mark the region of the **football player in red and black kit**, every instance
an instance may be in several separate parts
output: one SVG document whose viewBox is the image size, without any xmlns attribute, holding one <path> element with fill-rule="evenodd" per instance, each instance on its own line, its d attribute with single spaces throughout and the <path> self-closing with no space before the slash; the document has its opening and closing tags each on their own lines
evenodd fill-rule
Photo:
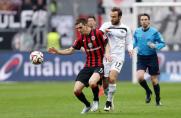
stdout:
<svg viewBox="0 0 181 118">
<path fill-rule="evenodd" d="M 88 87 L 89 86 L 92 88 L 94 96 L 98 96 L 98 90 L 97 84 L 100 80 L 103 75 L 104 71 L 103 66 L 103 59 L 107 43 L 107 39 L 104 35 L 103 37 L 103 33 L 97 29 L 92 29 L 88 26 L 87 21 L 87 19 L 82 18 L 78 18 L 75 25 L 76 28 L 81 34 L 80 38 L 76 40 L 75 41 L 74 43 L 70 48 L 62 50 L 58 50 L 54 48 L 53 47 L 48 49 L 48 52 L 53 54 L 68 55 L 72 54 L 76 51 L 74 50 L 80 50 L 82 46 L 85 50 L 86 56 L 86 62 L 83 69 L 80 71 L 76 79 L 76 81 L 74 87 L 74 93 L 77 98 L 82 102 L 86 105 L 85 106 L 81 113 L 83 114 L 88 112 L 91 108 L 92 105 L 90 103 L 86 98 L 83 92 L 82 91 L 84 87 Z M 99 102 L 99 98 L 98 97 L 93 99 L 97 103 Z M 99 108 L 96 108 L 92 110 L 95 111 Z"/>
</svg>

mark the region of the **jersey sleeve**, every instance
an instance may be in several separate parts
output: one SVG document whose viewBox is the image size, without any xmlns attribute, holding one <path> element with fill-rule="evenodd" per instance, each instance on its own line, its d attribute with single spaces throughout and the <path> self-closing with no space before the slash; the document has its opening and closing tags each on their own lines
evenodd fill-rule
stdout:
<svg viewBox="0 0 181 118">
<path fill-rule="evenodd" d="M 155 46 L 157 50 L 159 50 L 164 47 L 165 47 L 165 42 L 162 36 L 159 32 L 156 32 L 155 35 L 156 45 Z"/>
<path fill-rule="evenodd" d="M 135 30 L 133 37 L 133 48 L 136 48 L 137 46 L 137 35 L 136 37 L 137 34 Z"/>
<path fill-rule="evenodd" d="M 108 39 L 106 35 L 106 33 L 105 35 L 102 31 L 98 30 L 99 36 L 101 41 L 103 42 L 104 46 L 108 43 Z"/>
<path fill-rule="evenodd" d="M 104 33 L 106 32 L 107 27 L 107 23 L 106 23 L 102 24 L 102 26 L 98 29 Z"/>
<path fill-rule="evenodd" d="M 79 37 L 79 38 L 75 40 L 72 46 L 74 49 L 79 50 L 80 50 L 83 44 L 81 39 L 83 38 L 81 37 Z"/>
<path fill-rule="evenodd" d="M 127 29 L 126 42 L 127 47 L 128 51 L 133 50 L 133 43 L 131 31 L 128 27 Z"/>
</svg>

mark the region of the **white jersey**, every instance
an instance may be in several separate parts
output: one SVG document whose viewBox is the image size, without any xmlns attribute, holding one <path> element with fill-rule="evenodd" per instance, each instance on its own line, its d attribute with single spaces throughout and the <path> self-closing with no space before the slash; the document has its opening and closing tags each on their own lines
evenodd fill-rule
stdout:
<svg viewBox="0 0 181 118">
<path fill-rule="evenodd" d="M 111 56 L 115 56 L 119 57 L 120 60 L 124 61 L 125 55 L 125 51 L 126 45 L 128 50 L 128 51 L 133 49 L 133 45 L 131 32 L 129 28 L 125 25 L 121 23 L 120 25 L 112 25 L 112 23 L 111 22 L 107 22 L 103 24 L 100 28 L 100 30 L 106 34 L 108 38 L 108 42 L 111 48 L 110 51 Z M 110 31 L 111 32 L 107 32 L 104 30 L 109 29 Z"/>
</svg>

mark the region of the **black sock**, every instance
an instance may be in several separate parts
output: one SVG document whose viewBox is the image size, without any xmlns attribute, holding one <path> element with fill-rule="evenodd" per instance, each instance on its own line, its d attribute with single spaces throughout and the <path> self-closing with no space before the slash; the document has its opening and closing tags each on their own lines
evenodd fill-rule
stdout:
<svg viewBox="0 0 181 118">
<path fill-rule="evenodd" d="M 157 99 L 160 99 L 160 88 L 159 84 L 155 84 L 157 85 L 153 85 L 154 91 Z"/>
<path fill-rule="evenodd" d="M 142 80 L 144 81 L 139 81 L 140 85 L 146 90 L 146 93 L 150 93 L 151 91 L 147 84 L 146 80 Z"/>
<path fill-rule="evenodd" d="M 86 105 L 86 107 L 90 107 L 90 102 L 88 102 L 88 101 L 83 93 L 80 94 L 75 96 L 78 98 L 78 99 Z"/>
<path fill-rule="evenodd" d="M 99 93 L 99 87 L 97 86 L 98 87 L 92 88 L 93 96 L 94 96 L 93 100 L 95 101 L 99 101 L 99 95 L 98 97 Z"/>
</svg>

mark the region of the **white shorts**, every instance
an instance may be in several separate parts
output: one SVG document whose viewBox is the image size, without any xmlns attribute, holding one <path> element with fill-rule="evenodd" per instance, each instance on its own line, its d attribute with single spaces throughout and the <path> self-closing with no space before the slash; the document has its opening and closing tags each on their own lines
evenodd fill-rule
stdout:
<svg viewBox="0 0 181 118">
<path fill-rule="evenodd" d="M 119 74 L 121 70 L 123 65 L 124 61 L 119 58 L 115 57 L 112 57 L 112 61 L 110 62 L 105 59 L 106 58 L 103 59 L 104 69 L 104 75 L 105 77 L 109 77 L 109 74 L 111 70 L 116 70 Z"/>
</svg>

